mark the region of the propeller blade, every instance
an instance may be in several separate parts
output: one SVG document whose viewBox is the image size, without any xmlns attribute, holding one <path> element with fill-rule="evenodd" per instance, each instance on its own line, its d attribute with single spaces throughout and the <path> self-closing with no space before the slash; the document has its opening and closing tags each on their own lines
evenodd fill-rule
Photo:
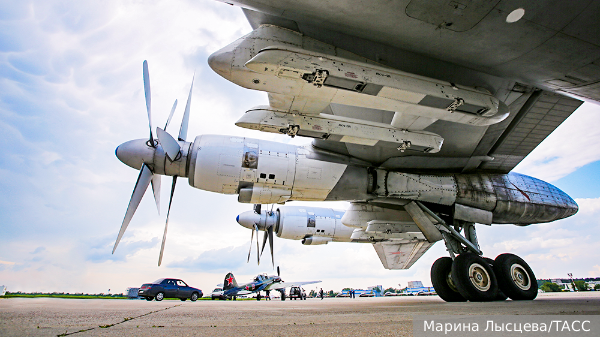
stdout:
<svg viewBox="0 0 600 337">
<path fill-rule="evenodd" d="M 176 99 L 173 105 L 172 109 L 165 125 L 164 129 L 166 132 L 166 129 L 170 123 L 171 120 L 177 105 L 177 99 Z"/>
<path fill-rule="evenodd" d="M 153 191 L 153 193 L 154 197 L 159 215 L 160 215 L 160 201 L 161 181 L 161 176 L 157 174 L 157 175 L 152 174 L 151 182 Z"/>
<path fill-rule="evenodd" d="M 268 232 L 266 231 L 265 231 L 263 237 L 263 241 L 262 248 L 260 252 L 261 257 L 263 253 L 265 248 L 268 236 Z"/>
<path fill-rule="evenodd" d="M 185 141 L 187 136 L 188 128 L 189 117 L 191 104 L 191 101 L 193 85 L 195 75 L 195 73 L 193 78 L 192 83 L 186 105 L 182 121 L 178 138 L 178 140 L 183 141 Z"/>
<path fill-rule="evenodd" d="M 146 164 L 143 164 L 131 197 L 123 222 L 112 252 L 113 254 L 117 247 L 140 202 L 151 180 L 153 175 L 152 173 Z"/>
<path fill-rule="evenodd" d="M 154 142 L 153 129 L 152 125 L 151 110 L 151 95 L 150 82 L 149 77 L 148 64 L 146 60 L 144 60 L 143 65 L 143 76 L 145 96 L 147 109 L 148 117 L 150 132 L 150 141 L 153 147 Z"/>
<path fill-rule="evenodd" d="M 251 252 L 253 241 L 254 234 L 254 230 L 252 230 L 251 235 L 251 241 L 250 248 L 249 250 L 247 263 L 249 262 L 250 258 Z"/>
<path fill-rule="evenodd" d="M 269 226 L 271 227 L 268 227 L 268 232 L 267 230 L 269 241 L 270 250 L 271 252 L 272 262 L 273 268 L 274 266 L 274 260 L 273 241 L 273 226 Z"/>
<path fill-rule="evenodd" d="M 277 275 L 280 276 L 280 268 L 278 265 L 277 270 Z"/>
<path fill-rule="evenodd" d="M 179 153 L 181 148 L 179 144 L 170 134 L 158 127 L 156 129 L 158 139 L 170 161 L 174 161 Z"/>
<path fill-rule="evenodd" d="M 175 188 L 177 179 L 177 176 L 173 176 L 171 191 L 168 209 L 167 215 L 164 232 L 159 256 L 158 266 L 161 266 L 163 255 L 166 239 L 169 220 L 169 216 Z"/>
<path fill-rule="evenodd" d="M 260 265 L 260 261 L 259 246 L 259 230 L 257 225 L 255 223 L 254 228 L 256 232 L 257 241 L 256 239 L 257 246 L 257 261 L 258 265 Z"/>
</svg>

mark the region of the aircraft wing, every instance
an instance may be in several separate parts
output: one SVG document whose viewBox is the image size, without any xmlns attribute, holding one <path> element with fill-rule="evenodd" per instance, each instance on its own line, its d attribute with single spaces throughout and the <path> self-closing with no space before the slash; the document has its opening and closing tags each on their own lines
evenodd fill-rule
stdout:
<svg viewBox="0 0 600 337">
<path fill-rule="evenodd" d="M 508 101 L 511 113 L 504 121 L 488 126 L 474 126 L 438 120 L 428 126 L 423 130 L 438 134 L 445 140 L 439 153 L 421 153 L 409 150 L 402 152 L 397 149 L 397 145 L 380 141 L 373 146 L 346 143 L 330 140 L 315 139 L 312 144 L 317 149 L 349 156 L 383 168 L 411 170 L 444 170 L 450 172 L 467 172 L 490 171 L 501 173 L 508 173 L 583 103 L 579 100 L 547 91 L 535 90 L 528 93 L 521 94 L 512 102 Z M 368 109 L 349 106 L 332 104 L 323 113 L 346 117 L 359 118 L 370 121 L 390 124 L 395 112 Z"/>
<path fill-rule="evenodd" d="M 374 247 L 383 265 L 387 269 L 408 269 L 434 244 L 424 240 L 410 243 L 397 243 L 393 241 L 382 242 L 373 244 Z"/>
<path fill-rule="evenodd" d="M 274 283 L 264 289 L 267 290 L 279 290 L 284 289 L 289 287 L 302 286 L 302 285 L 318 283 L 323 282 L 321 281 L 308 281 L 304 282 L 288 282 Z"/>
<path fill-rule="evenodd" d="M 327 138 L 313 140 L 315 149 L 349 156 L 382 168 L 412 170 L 433 170 L 451 172 L 509 172 L 583 102 L 565 95 L 582 97 L 600 102 L 600 38 L 591 27 L 596 27 L 600 9 L 600 0 L 568 6 L 555 1 L 525 0 L 516 5 L 510 2 L 474 0 L 465 5 L 447 6 L 438 1 L 415 0 L 383 1 L 369 3 L 368 11 L 351 0 L 327 1 L 311 0 L 218 0 L 242 7 L 248 21 L 254 29 L 262 25 L 272 25 L 296 32 L 305 39 L 300 48 L 350 61 L 366 63 L 443 81 L 481 89 L 507 105 L 511 114 L 502 122 L 481 126 L 424 117 L 400 117 L 393 111 L 377 110 L 360 107 L 361 102 L 346 100 L 344 104 L 331 104 L 331 97 L 299 96 L 269 93 L 269 101 L 272 108 L 283 111 L 298 111 L 308 116 L 314 116 L 320 113 L 390 125 L 394 118 L 393 128 L 428 132 L 441 136 L 443 143 L 439 152 L 423 153 L 413 149 L 399 150 L 398 144 L 380 140 L 368 145 L 350 141 L 342 142 L 334 136 L 299 134 L 304 136 Z M 399 91 L 371 91 L 368 80 L 362 96 L 367 99 L 371 96 L 392 97 L 403 93 Z M 415 104 L 438 108 L 450 108 L 445 100 L 424 100 Z M 525 8 L 525 15 L 515 23 L 507 18 L 518 7 Z M 355 72 L 348 72 L 346 76 L 356 76 Z"/>
</svg>

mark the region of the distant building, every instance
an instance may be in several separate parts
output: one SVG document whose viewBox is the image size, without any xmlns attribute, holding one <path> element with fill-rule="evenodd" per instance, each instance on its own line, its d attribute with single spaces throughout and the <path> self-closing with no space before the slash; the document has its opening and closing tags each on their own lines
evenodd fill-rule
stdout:
<svg viewBox="0 0 600 337">
<path fill-rule="evenodd" d="M 424 287 L 421 281 L 409 281 L 407 287 L 408 288 L 420 288 Z"/>
</svg>

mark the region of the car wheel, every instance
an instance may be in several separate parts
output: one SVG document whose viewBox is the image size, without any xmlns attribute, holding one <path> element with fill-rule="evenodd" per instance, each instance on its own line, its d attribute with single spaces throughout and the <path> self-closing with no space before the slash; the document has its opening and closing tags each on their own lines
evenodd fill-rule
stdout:
<svg viewBox="0 0 600 337">
<path fill-rule="evenodd" d="M 151 297 L 146 297 L 145 299 L 148 301 L 152 301 L 154 299 Z"/>
<path fill-rule="evenodd" d="M 181 301 L 185 301 L 188 299 L 186 298 L 180 298 Z"/>
<path fill-rule="evenodd" d="M 213 296 L 211 296 L 211 300 L 215 300 L 215 297 Z"/>
<path fill-rule="evenodd" d="M 159 292 L 155 297 L 156 301 L 162 301 L 164 298 L 164 294 L 163 292 Z"/>
<path fill-rule="evenodd" d="M 199 295 L 198 293 L 194 292 L 191 296 L 190 300 L 193 302 L 194 302 L 198 299 Z"/>
</svg>

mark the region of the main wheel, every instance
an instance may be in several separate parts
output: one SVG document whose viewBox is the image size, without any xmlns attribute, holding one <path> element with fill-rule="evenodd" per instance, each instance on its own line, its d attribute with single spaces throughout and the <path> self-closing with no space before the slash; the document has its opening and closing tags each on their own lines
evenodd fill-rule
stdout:
<svg viewBox="0 0 600 337">
<path fill-rule="evenodd" d="M 536 298 L 538 291 L 537 280 L 533 272 L 527 263 L 519 257 L 513 254 L 502 254 L 495 258 L 494 266 L 494 270 L 497 276 L 499 282 L 499 286 L 503 293 L 505 294 L 513 300 L 532 300 Z"/>
<path fill-rule="evenodd" d="M 436 293 L 444 300 L 448 302 L 463 302 L 467 300 L 458 292 L 451 277 L 452 261 L 451 257 L 441 257 L 433 263 L 431 270 L 431 280 Z"/>
<path fill-rule="evenodd" d="M 496 298 L 498 290 L 498 283 L 492 268 L 483 258 L 475 254 L 469 253 L 463 253 L 456 257 L 453 262 L 451 275 L 458 291 L 464 298 L 470 301 L 492 301 Z"/>
<path fill-rule="evenodd" d="M 494 300 L 495 301 L 504 301 L 509 297 L 503 293 L 500 288 L 500 282 L 497 275 L 498 275 L 495 271 L 494 272 L 499 283 L 498 285 L 499 287 L 496 297 Z M 493 268 L 495 261 L 490 258 L 488 258 L 484 257 L 483 259 Z"/>
<path fill-rule="evenodd" d="M 195 292 L 191 295 L 190 300 L 194 302 L 198 300 L 199 294 Z"/>
<path fill-rule="evenodd" d="M 164 298 L 164 294 L 163 292 L 159 292 L 155 297 L 156 301 L 162 301 Z"/>
</svg>

